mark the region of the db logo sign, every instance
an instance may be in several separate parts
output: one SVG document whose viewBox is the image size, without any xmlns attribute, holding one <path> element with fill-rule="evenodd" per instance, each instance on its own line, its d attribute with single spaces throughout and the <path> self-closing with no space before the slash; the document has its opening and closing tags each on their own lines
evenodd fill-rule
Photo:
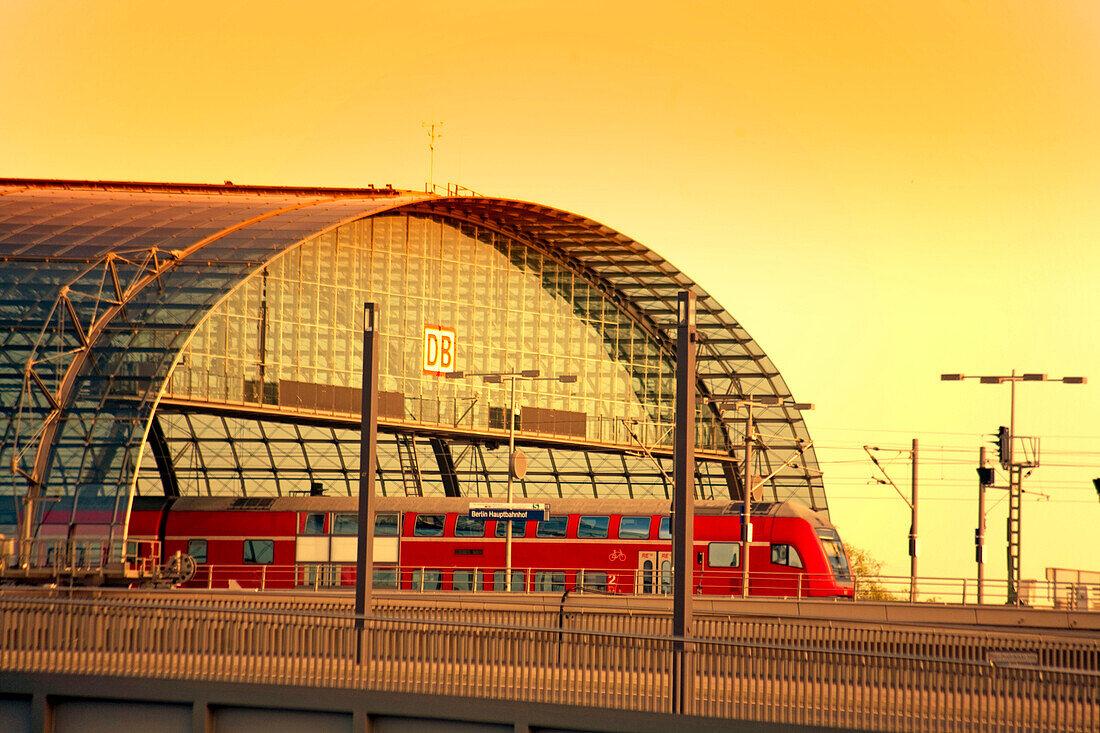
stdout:
<svg viewBox="0 0 1100 733">
<path fill-rule="evenodd" d="M 455 331 L 444 327 L 434 326 L 425 326 L 424 333 L 424 352 L 423 368 L 425 373 L 438 374 L 453 372 L 455 359 Z"/>
</svg>

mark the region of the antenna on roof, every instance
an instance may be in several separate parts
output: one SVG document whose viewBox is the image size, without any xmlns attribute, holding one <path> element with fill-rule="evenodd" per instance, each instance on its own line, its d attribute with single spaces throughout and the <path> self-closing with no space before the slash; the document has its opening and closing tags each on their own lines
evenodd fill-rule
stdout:
<svg viewBox="0 0 1100 733">
<path fill-rule="evenodd" d="M 442 126 L 443 122 L 437 122 L 433 123 L 423 122 L 422 126 L 427 129 L 430 141 L 429 143 L 430 157 L 430 169 L 429 192 L 434 192 L 434 155 L 435 141 L 442 136 L 442 132 L 437 132 L 436 128 Z"/>
</svg>

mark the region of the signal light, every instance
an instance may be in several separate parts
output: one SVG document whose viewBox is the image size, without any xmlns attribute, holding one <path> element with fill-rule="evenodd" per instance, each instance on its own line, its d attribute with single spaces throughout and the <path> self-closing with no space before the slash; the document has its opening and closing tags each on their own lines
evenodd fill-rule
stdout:
<svg viewBox="0 0 1100 733">
<path fill-rule="evenodd" d="M 994 482 L 994 469 L 990 467 L 983 467 L 985 466 L 976 468 L 978 475 L 980 485 L 984 487 L 991 486 Z"/>
<path fill-rule="evenodd" d="M 1100 478 L 1095 478 L 1092 480 L 1095 488 L 1097 492 L 1098 498 L 1100 500 Z"/>
<path fill-rule="evenodd" d="M 1004 426 L 999 426 L 996 438 L 994 442 L 997 448 L 999 461 L 1000 465 L 1007 470 L 1010 468 L 1009 463 L 1010 444 L 1011 438 L 1008 427 Z"/>
</svg>

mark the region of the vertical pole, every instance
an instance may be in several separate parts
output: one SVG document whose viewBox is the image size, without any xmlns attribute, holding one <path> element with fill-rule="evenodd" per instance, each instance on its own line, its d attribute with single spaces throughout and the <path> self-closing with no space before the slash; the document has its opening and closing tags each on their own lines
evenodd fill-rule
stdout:
<svg viewBox="0 0 1100 733">
<path fill-rule="evenodd" d="M 977 601 L 980 606 L 984 601 L 984 547 L 985 525 L 985 483 L 979 476 L 978 523 L 975 536 L 977 571 Z M 986 457 L 986 446 L 981 446 L 979 452 L 979 467 L 984 468 Z"/>
<path fill-rule="evenodd" d="M 911 570 L 910 603 L 914 602 L 917 596 L 918 558 L 919 550 L 918 527 L 918 439 L 912 439 L 911 460 L 911 525 L 909 537 L 909 552 L 911 560 Z"/>
<path fill-rule="evenodd" d="M 514 439 L 515 427 L 515 404 L 517 377 L 513 376 L 510 379 L 511 388 L 510 403 L 508 418 L 509 422 L 509 450 L 507 488 L 507 503 L 511 504 L 513 500 L 514 461 L 515 445 Z M 506 523 L 506 573 L 505 588 L 509 593 L 512 589 L 512 547 L 513 521 L 509 519 Z"/>
<path fill-rule="evenodd" d="M 749 579 L 750 569 L 749 558 L 752 535 L 751 518 L 752 486 L 752 473 L 751 464 L 752 460 L 753 424 L 753 405 L 751 401 L 746 403 L 747 411 L 745 438 L 745 456 L 744 485 L 741 518 L 741 544 L 742 597 L 749 597 Z"/>
<path fill-rule="evenodd" d="M 1020 473 L 1016 470 L 1014 458 L 1016 371 L 1014 368 L 1011 373 L 1010 390 L 1010 421 L 1007 452 L 1009 480 L 1009 503 L 1008 516 L 1006 522 L 1007 552 L 1008 605 L 1015 605 L 1019 603 L 1020 559 L 1020 512 L 1022 501 L 1020 481 Z"/>
<path fill-rule="evenodd" d="M 673 620 L 673 644 L 672 711 L 676 713 L 688 713 L 691 697 L 691 678 L 687 668 L 684 639 L 690 636 L 692 631 L 693 600 L 692 595 L 693 549 L 695 408 L 696 378 L 696 327 L 695 323 L 696 295 L 689 291 L 679 293 L 676 369 L 677 376 L 673 470 L 674 495 L 673 500 L 673 573 L 674 577 Z"/>
<path fill-rule="evenodd" d="M 34 526 L 36 518 L 38 489 L 33 488 L 28 490 L 22 501 L 23 513 L 20 522 L 19 563 L 21 568 L 26 569 L 30 567 L 33 561 L 32 552 L 32 540 L 34 536 Z"/>
<path fill-rule="evenodd" d="M 358 524 L 357 564 L 355 607 L 357 639 L 357 663 L 363 663 L 363 643 L 364 617 L 372 611 L 371 597 L 373 581 L 373 543 L 374 537 L 373 504 L 377 453 L 377 390 L 379 361 L 378 334 L 376 327 L 376 303 L 366 303 L 364 309 L 363 356 Z"/>
</svg>

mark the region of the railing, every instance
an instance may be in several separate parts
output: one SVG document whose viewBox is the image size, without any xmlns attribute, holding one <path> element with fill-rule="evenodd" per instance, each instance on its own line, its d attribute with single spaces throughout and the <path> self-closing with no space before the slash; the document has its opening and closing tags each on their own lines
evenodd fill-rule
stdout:
<svg viewBox="0 0 1100 733">
<path fill-rule="evenodd" d="M 343 563 L 298 564 L 295 568 L 283 566 L 208 564 L 200 565 L 189 587 L 259 589 L 329 590 L 355 587 L 355 565 Z M 582 591 L 628 595 L 670 595 L 673 580 L 669 570 L 642 570 L 631 568 L 615 571 L 574 568 L 538 573 L 560 572 L 565 578 L 538 581 L 532 569 L 515 569 L 524 576 L 522 583 L 513 583 L 514 591 L 563 592 L 567 587 Z M 503 592 L 503 582 L 494 583 L 494 573 L 505 569 L 489 567 L 452 568 L 375 565 L 375 588 L 401 588 L 415 592 L 449 590 L 468 592 Z M 1029 607 L 1074 610 L 1100 610 L 1100 583 L 1069 582 L 1061 580 L 1023 580 L 1020 597 Z M 759 571 L 750 573 L 753 596 L 800 598 L 830 595 L 826 589 L 834 583 L 831 575 Z M 977 604 L 977 584 L 974 579 L 945 577 L 918 577 L 916 603 Z M 908 601 L 911 581 L 908 576 L 875 576 L 853 576 L 856 600 Z M 696 577 L 697 593 L 708 596 L 740 597 L 740 574 L 708 569 Z M 1008 587 L 1006 581 L 985 580 L 983 604 L 1005 605 Z M 455 572 L 468 574 L 457 587 Z"/>
<path fill-rule="evenodd" d="M 271 590 L 275 589 L 326 590 L 354 588 L 356 576 L 356 565 L 345 563 L 300 563 L 295 566 L 207 564 L 199 565 L 187 588 Z M 617 570 L 576 568 L 543 569 L 513 568 L 512 592 L 587 592 L 620 595 L 668 595 L 672 593 L 672 568 L 641 569 L 629 567 Z M 441 568 L 437 566 L 374 565 L 374 588 L 399 588 L 415 592 L 453 591 L 475 593 L 504 592 L 506 568 L 500 567 Z M 836 587 L 831 574 L 815 574 L 761 571 L 752 573 L 752 595 L 774 597 L 827 597 L 833 595 Z M 709 569 L 696 575 L 696 595 L 741 597 L 740 575 L 719 569 Z"/>
<path fill-rule="evenodd" d="M 227 609 L 220 605 L 188 605 L 168 594 L 161 600 L 96 600 L 0 597 L 0 668 L 15 671 L 367 689 L 566 704 L 669 713 L 673 638 L 665 635 L 409 617 L 370 616 L 359 619 L 343 613 Z M 1094 731 L 1100 728 L 1099 641 L 1020 640 L 1017 635 L 932 633 L 759 621 L 738 623 L 716 617 L 701 620 L 682 660 L 689 688 L 685 712 L 718 718 L 895 731 L 951 730 Z M 1050 657 L 1044 647 L 1064 645 L 1067 653 Z"/>
<path fill-rule="evenodd" d="M 100 537 L 50 537 L 36 538 L 20 543 L 13 539 L 0 539 L 0 565 L 5 569 L 24 568 L 31 571 L 41 571 L 43 576 L 68 577 L 99 572 L 113 565 L 120 567 L 124 565 L 139 574 L 150 574 L 161 564 L 160 543 L 154 540 L 128 541 L 125 548 L 120 540 L 113 541 Z"/>
<path fill-rule="evenodd" d="M 1046 580 L 1025 579 L 1020 581 L 1018 595 L 1021 604 L 1026 606 L 1072 610 L 1100 609 L 1100 582 L 1068 581 L 1049 573 Z M 975 578 L 918 577 L 916 602 L 949 603 L 978 603 L 978 585 Z M 910 600 L 911 580 L 909 576 L 864 576 L 856 578 L 856 597 L 877 600 Z M 1002 606 L 1008 601 L 1008 581 L 985 579 L 982 603 Z"/>
</svg>

